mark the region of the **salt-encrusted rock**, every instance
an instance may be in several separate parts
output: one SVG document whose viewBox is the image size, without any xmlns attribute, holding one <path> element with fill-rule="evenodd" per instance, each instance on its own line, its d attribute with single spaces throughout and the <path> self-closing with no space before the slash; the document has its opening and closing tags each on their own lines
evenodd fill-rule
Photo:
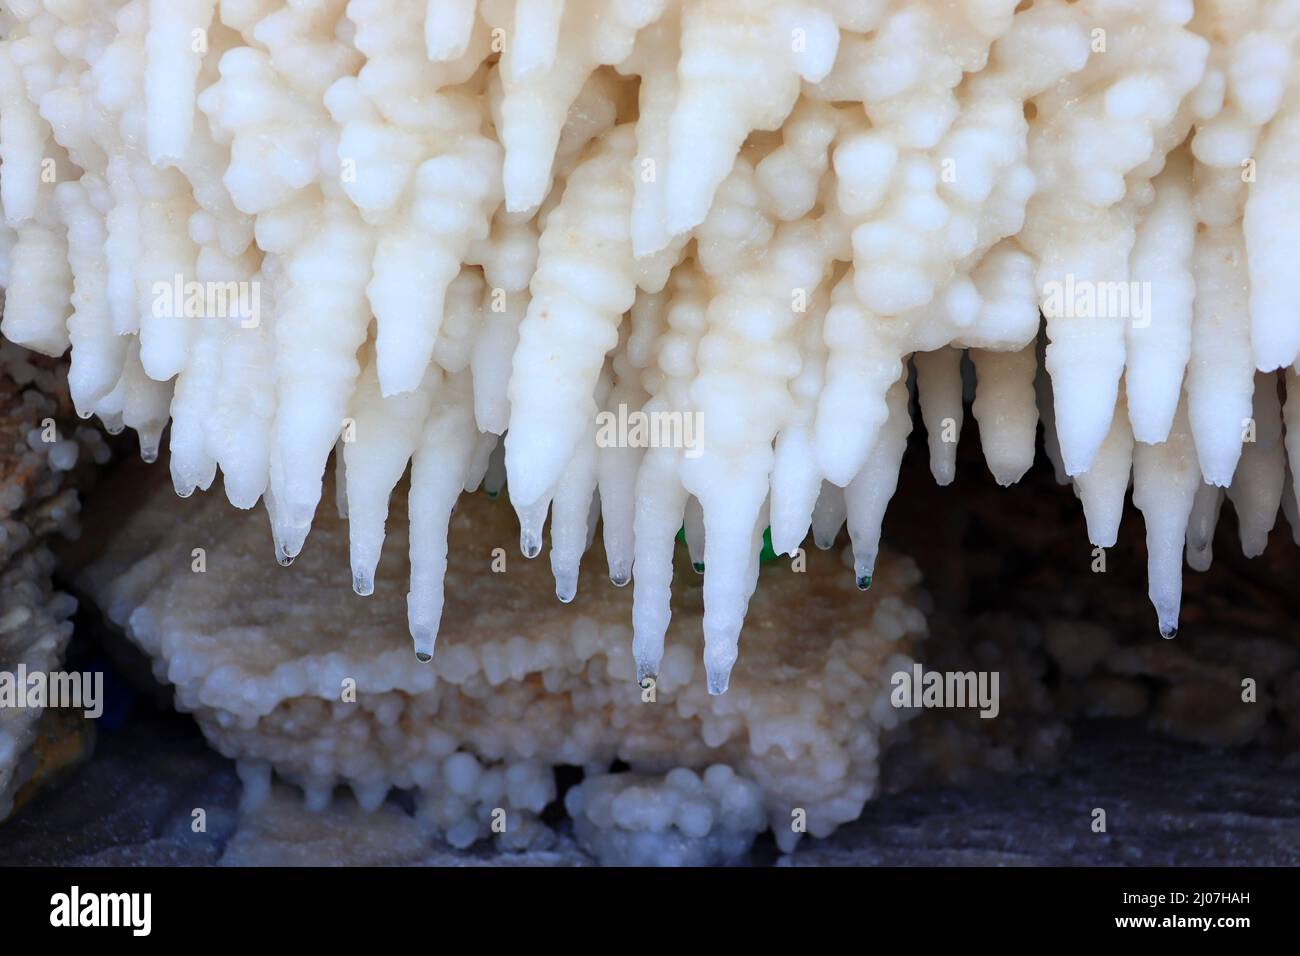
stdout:
<svg viewBox="0 0 1300 956">
<path fill-rule="evenodd" d="M 97 431 L 84 427 L 67 428 L 72 413 L 67 397 L 66 370 L 5 342 L 0 345 L 0 672 L 14 689 L 19 678 L 34 675 L 43 678 L 59 669 L 73 628 L 68 620 L 77 605 L 72 598 L 53 589 L 51 577 L 55 562 L 45 543 L 52 534 L 75 532 L 78 507 L 74 471 L 84 475 L 88 461 L 107 462 L 108 449 Z M 14 700 L 0 699 L 0 821 L 43 782 L 84 757 L 89 751 L 94 735 L 81 713 L 56 713 L 15 691 Z"/>
<path fill-rule="evenodd" d="M 174 686 L 177 707 L 193 713 L 215 748 L 238 760 L 250 802 L 269 792 L 272 772 L 304 789 L 309 807 L 328 807 L 335 786 L 349 785 L 364 808 L 375 809 L 393 787 L 417 790 L 417 820 L 456 847 L 490 836 L 506 848 L 544 847 L 554 834 L 536 818 L 557 796 L 553 767 L 573 764 L 600 776 L 618 759 L 684 809 L 673 825 L 711 849 L 690 852 L 732 857 L 769 824 L 788 850 L 804 832 L 821 837 L 857 815 L 875 792 L 884 739 L 915 712 L 891 706 L 889 676 L 906 667 L 926 624 L 911 595 L 919 575 L 907 559 L 887 554 L 890 572 L 863 595 L 834 553 L 808 553 L 805 572 L 784 560 L 765 565 L 729 694 L 710 696 L 698 656 L 699 577 L 686 566 L 677 580 L 678 604 L 657 683 L 638 685 L 626 621 L 631 595 L 602 581 L 586 585 L 566 614 L 537 613 L 537 599 L 550 590 L 546 565 L 513 555 L 514 521 L 509 505 L 480 494 L 463 497 L 454 518 L 439 654 L 426 666 L 409 654 L 400 601 L 385 600 L 405 586 L 404 533 L 395 529 L 376 573 L 374 597 L 363 599 L 336 585 L 348 527 L 333 514 L 318 520 L 317 534 L 291 567 L 262 572 L 269 535 L 259 516 L 233 514 L 214 494 L 185 502 L 134 466 L 111 475 L 97 493 L 112 506 L 91 511 L 77 583 L 154 661 L 156 676 Z M 594 782 L 574 810 L 592 847 L 624 842 L 635 826 L 593 809 L 611 784 Z M 595 836 L 600 826 L 627 832 Z M 697 780 L 674 767 L 705 773 Z"/>
<path fill-rule="evenodd" d="M 660 777 L 638 773 L 611 774 L 591 777 L 568 792 L 564 807 L 574 820 L 579 843 L 603 864 L 627 866 L 698 866 L 734 863 L 744 859 L 756 835 L 768 826 L 760 786 L 736 775 L 728 765 L 717 764 L 698 774 L 681 766 Z"/>
<path fill-rule="evenodd" d="M 222 850 L 218 866 L 454 866 L 512 865 L 527 866 L 587 865 L 588 859 L 568 840 L 559 841 L 555 848 L 531 848 L 527 852 L 475 853 L 455 851 L 431 840 L 426 826 L 394 805 L 387 804 L 368 812 L 347 795 L 336 798 L 329 807 L 313 812 L 304 809 L 300 796 L 284 785 L 276 785 L 260 804 L 241 807 L 235 831 Z"/>
</svg>

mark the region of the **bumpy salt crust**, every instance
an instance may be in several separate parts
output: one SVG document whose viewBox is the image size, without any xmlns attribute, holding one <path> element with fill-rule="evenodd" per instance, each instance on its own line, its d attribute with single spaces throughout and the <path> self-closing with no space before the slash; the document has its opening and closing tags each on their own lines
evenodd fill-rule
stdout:
<svg viewBox="0 0 1300 956">
<path fill-rule="evenodd" d="M 768 827 L 760 787 L 736 775 L 727 764 L 715 764 L 700 774 L 681 766 L 660 777 L 633 773 L 611 774 L 588 778 L 565 794 L 565 807 L 575 822 L 575 831 L 580 843 L 605 863 L 630 866 L 691 866 L 714 865 L 743 859 L 756 835 Z"/>
<path fill-rule="evenodd" d="M 105 464 L 110 453 L 98 431 L 82 425 L 70 436 L 54 425 L 60 412 L 58 396 L 68 394 L 59 372 L 34 365 L 25 351 L 0 342 L 0 507 L 0 671 L 12 675 L 19 672 L 47 674 L 59 670 L 73 629 L 69 619 L 76 607 L 75 599 L 54 589 L 51 577 L 55 562 L 45 543 L 52 535 L 76 533 L 79 506 L 76 491 L 65 478 L 80 459 Z M 41 755 L 34 751 L 40 733 L 44 706 L 0 706 L 0 821 L 9 815 L 21 787 L 40 771 Z"/>
<path fill-rule="evenodd" d="M 182 503 L 158 482 L 137 510 L 130 502 L 149 483 L 129 474 L 112 476 L 100 491 L 118 507 L 91 517 L 82 546 L 94 561 L 75 575 L 78 585 L 153 659 L 156 676 L 174 686 L 177 707 L 192 712 L 213 746 L 238 761 L 249 801 L 268 795 L 272 771 L 305 790 L 308 807 L 324 809 L 337 785 L 350 786 L 363 808 L 376 809 L 393 787 L 416 791 L 417 823 L 457 847 L 488 837 L 503 848 L 544 847 L 554 833 L 536 817 L 557 796 L 555 766 L 583 767 L 589 776 L 566 800 L 580 840 L 603 861 L 672 863 L 718 861 L 744 853 L 757 833 L 771 826 L 780 847 L 792 850 L 803 831 L 821 838 L 857 816 L 878 787 L 879 756 L 893 734 L 919 712 L 891 706 L 891 676 L 910 667 L 926 623 L 913 593 L 920 574 L 908 558 L 890 556 L 892 573 L 867 595 L 859 595 L 837 552 L 813 552 L 802 574 L 781 562 L 767 565 L 752 608 L 765 624 L 752 630 L 727 695 L 711 696 L 699 670 L 702 589 L 692 569 L 682 567 L 677 587 L 684 597 L 653 693 L 637 687 L 627 624 L 631 594 L 604 588 L 570 615 L 536 614 L 535 596 L 546 591 L 547 568 L 512 555 L 503 574 L 489 571 L 494 550 L 511 542 L 515 522 L 507 503 L 466 495 L 452 521 L 443 643 L 431 668 L 417 665 L 405 645 L 400 600 L 408 568 L 401 559 L 382 563 L 375 579 L 376 610 L 358 615 L 351 594 L 332 585 L 333 570 L 348 550 L 349 525 L 328 512 L 319 517 L 310 547 L 291 569 L 258 581 L 263 528 L 253 515 L 233 515 L 217 497 Z M 615 759 L 627 764 L 632 774 L 608 774 Z M 195 547 L 203 548 L 201 571 L 195 571 Z"/>
<path fill-rule="evenodd" d="M 850 525 L 858 580 L 868 584 L 910 417 L 905 384 L 912 355 L 938 480 L 951 481 L 953 456 L 942 430 L 961 419 L 960 352 L 968 350 L 978 382 L 973 411 L 994 477 L 1010 484 L 1030 465 L 1039 418 L 1058 474 L 1076 485 L 1095 546 L 1113 544 L 1130 478 L 1148 529 L 1151 594 L 1165 636 L 1176 631 L 1183 556 L 1200 568 L 1224 486 L 1230 486 L 1248 554 L 1260 549 L 1280 507 L 1295 508 L 1300 402 L 1277 395 L 1300 345 L 1300 91 L 1300 0 L 697 0 L 299 0 L 12 0 L 0 14 L 0 280 L 9 286 L 3 334 L 47 354 L 72 348 L 72 391 L 81 414 L 136 428 L 150 458 L 169 419 L 176 491 L 207 490 L 219 468 L 236 507 L 265 502 L 281 562 L 299 554 L 316 511 L 329 452 L 342 437 L 354 589 L 370 593 L 394 485 L 412 462 L 410 630 L 421 658 L 431 656 L 441 614 L 446 522 L 460 489 L 508 476 L 525 554 L 538 554 L 548 511 L 557 596 L 570 601 L 598 512 L 615 584 L 635 580 L 635 656 L 642 677 L 659 672 L 669 623 L 672 538 L 685 522 L 706 568 L 705 658 L 710 691 L 727 689 L 766 525 L 782 553 Z M 260 292 L 260 317 L 166 318 L 153 310 L 155 282 L 248 282 Z M 620 409 L 699 417 L 699 448 L 598 447 L 596 413 Z"/>
</svg>

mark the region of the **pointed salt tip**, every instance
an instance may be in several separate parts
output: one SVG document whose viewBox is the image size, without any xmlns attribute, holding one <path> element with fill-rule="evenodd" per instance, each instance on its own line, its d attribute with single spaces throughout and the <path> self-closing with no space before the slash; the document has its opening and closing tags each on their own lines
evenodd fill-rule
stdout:
<svg viewBox="0 0 1300 956">
<path fill-rule="evenodd" d="M 1176 625 L 1166 624 L 1161 624 L 1159 630 L 1161 637 L 1167 639 L 1172 639 L 1176 637 L 1178 633 L 1178 628 Z"/>
<path fill-rule="evenodd" d="M 729 687 L 730 669 L 725 671 L 717 672 L 710 670 L 707 676 L 708 689 L 708 693 L 713 696 L 719 696 L 726 693 Z"/>
<path fill-rule="evenodd" d="M 359 596 L 369 596 L 373 594 L 374 588 L 373 578 L 361 572 L 354 572 L 353 581 L 353 591 Z"/>
<path fill-rule="evenodd" d="M 151 464 L 157 461 L 158 455 L 157 449 L 141 448 L 140 456 L 143 462 L 147 464 Z"/>
<path fill-rule="evenodd" d="M 188 498 L 193 495 L 195 488 L 194 486 L 182 486 L 178 485 L 174 486 L 176 495 L 183 499 Z"/>
<path fill-rule="evenodd" d="M 86 411 L 78 410 L 76 414 L 80 419 L 84 420 L 88 420 L 93 416 L 93 411 L 87 410 Z"/>
<path fill-rule="evenodd" d="M 436 634 L 424 626 L 415 629 L 412 633 L 415 655 L 419 663 L 429 663 L 433 657 Z"/>
<path fill-rule="evenodd" d="M 630 581 L 630 574 L 626 568 L 618 568 L 616 569 L 611 569 L 609 577 L 612 584 L 617 587 L 625 587 Z"/>
<path fill-rule="evenodd" d="M 815 538 L 814 539 L 815 546 L 820 550 L 827 551 L 834 547 L 834 540 L 825 541 Z"/>
<path fill-rule="evenodd" d="M 290 566 L 301 551 L 301 543 L 291 547 L 287 546 L 277 534 L 274 542 L 275 548 L 276 558 L 280 565 L 284 567 Z"/>
<path fill-rule="evenodd" d="M 557 582 L 556 591 L 556 597 L 561 603 L 568 604 L 572 602 L 576 595 L 576 582 L 565 581 L 564 583 Z"/>
<path fill-rule="evenodd" d="M 490 499 L 496 499 L 499 495 L 499 491 L 485 490 L 486 495 Z"/>
<path fill-rule="evenodd" d="M 692 566 L 696 573 L 702 575 L 705 571 L 705 564 L 702 562 L 693 562 Z"/>
<path fill-rule="evenodd" d="M 861 591 L 867 591 L 871 587 L 872 581 L 872 574 L 864 574 L 857 576 L 856 581 L 857 588 Z"/>
<path fill-rule="evenodd" d="M 105 425 L 105 431 L 112 436 L 120 435 L 124 430 L 126 426 L 119 424 L 117 425 Z M 142 456 L 143 458 L 143 451 Z"/>
<path fill-rule="evenodd" d="M 521 536 L 520 545 L 521 551 L 526 558 L 531 559 L 535 558 L 540 554 L 541 548 L 541 543 L 540 538 L 525 536 Z"/>
<path fill-rule="evenodd" d="M 637 680 L 638 685 L 647 690 L 649 681 L 657 681 L 658 671 L 658 661 L 647 660 L 637 660 L 636 664 Z"/>
</svg>

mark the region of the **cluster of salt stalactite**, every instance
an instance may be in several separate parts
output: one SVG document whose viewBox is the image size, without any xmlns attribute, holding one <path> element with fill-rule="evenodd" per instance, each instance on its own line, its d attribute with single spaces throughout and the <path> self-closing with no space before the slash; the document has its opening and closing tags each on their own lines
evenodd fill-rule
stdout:
<svg viewBox="0 0 1300 956">
<path fill-rule="evenodd" d="M 338 786 L 349 786 L 367 811 L 378 808 L 392 788 L 416 791 L 416 819 L 425 830 L 460 848 L 486 837 L 504 848 L 542 847 L 554 834 L 537 816 L 557 798 L 555 767 L 581 767 L 589 774 L 579 793 L 565 797 L 581 842 L 603 860 L 715 861 L 742 853 L 769 826 L 787 852 L 805 832 L 819 838 L 855 819 L 878 790 L 881 753 L 920 712 L 891 703 L 891 675 L 910 669 L 926 625 L 916 594 L 919 572 L 909 559 L 891 556 L 893 572 L 866 596 L 859 596 L 837 552 L 811 552 L 803 573 L 770 562 L 752 607 L 766 625 L 748 638 L 728 695 L 711 696 L 699 671 L 701 591 L 694 573 L 684 568 L 686 604 L 673 623 L 657 686 L 637 687 L 627 622 L 632 597 L 625 589 L 605 588 L 572 614 L 537 614 L 536 596 L 547 592 L 547 568 L 512 556 L 502 574 L 488 571 L 494 550 L 512 542 L 515 522 L 509 507 L 482 494 L 466 496 L 451 522 L 446 621 L 435 668 L 414 666 L 406 643 L 400 599 L 408 568 L 400 558 L 380 565 L 375 581 L 376 609 L 362 612 L 351 593 L 332 584 L 332 570 L 348 550 L 349 525 L 332 513 L 320 515 L 309 547 L 289 572 L 251 583 L 264 559 L 262 523 L 252 514 L 233 515 L 218 497 L 180 502 L 160 481 L 141 481 L 134 468 L 110 475 L 96 493 L 115 507 L 89 510 L 74 581 L 152 660 L 157 677 L 173 686 L 178 709 L 192 712 L 213 747 L 237 761 L 250 804 L 266 796 L 274 773 L 305 791 L 308 808 L 324 809 Z M 635 774 L 606 776 L 617 759 Z M 841 613 L 857 597 L 861 613 Z"/>
<path fill-rule="evenodd" d="M 726 690 L 766 528 L 781 554 L 849 527 L 860 587 L 874 574 L 881 522 L 911 425 L 908 377 L 912 363 L 939 481 L 951 480 L 964 352 L 978 377 L 973 409 L 988 464 L 1000 483 L 1014 483 L 1032 462 L 1040 416 L 1058 473 L 1075 483 L 1095 547 L 1113 544 L 1129 484 L 1147 527 L 1151 595 L 1163 635 L 1176 632 L 1183 558 L 1202 568 L 1225 487 L 1241 519 L 1245 549 L 1259 550 L 1300 466 L 1300 386 L 1278 396 L 1300 349 L 1300 186 L 1300 71 L 1293 68 L 1299 0 L 697 0 L 129 0 L 13 0 L 0 15 L 0 271 L 10 287 L 2 331 L 12 340 L 55 355 L 72 345 L 72 392 L 80 413 L 137 429 L 148 458 L 171 420 L 171 470 L 178 494 L 209 488 L 219 468 L 234 506 L 267 505 L 277 557 L 286 564 L 303 549 L 333 448 L 350 521 L 353 588 L 371 593 L 392 490 L 411 466 L 409 628 L 421 659 L 430 659 L 442 612 L 447 522 L 460 491 L 507 477 L 526 555 L 539 554 L 548 514 L 557 597 L 575 597 L 579 562 L 600 520 L 613 583 L 635 582 L 634 651 L 641 678 L 659 672 L 669 620 L 673 538 L 683 524 L 706 569 L 705 659 L 711 691 Z M 602 434 L 602 412 L 635 415 L 665 442 Z"/>
</svg>

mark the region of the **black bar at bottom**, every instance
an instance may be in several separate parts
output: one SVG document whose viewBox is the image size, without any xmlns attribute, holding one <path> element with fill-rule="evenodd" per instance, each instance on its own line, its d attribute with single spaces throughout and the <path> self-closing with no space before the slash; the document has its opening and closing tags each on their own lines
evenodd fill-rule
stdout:
<svg viewBox="0 0 1300 956">
<path fill-rule="evenodd" d="M 550 870 L 498 867 L 456 869 L 11 869 L 0 871 L 0 927 L 7 949 L 30 935 L 79 936 L 129 945 L 143 938 L 213 945 L 283 939 L 294 944 L 400 941 L 414 934 L 428 945 L 497 945 L 512 936 L 535 945 L 562 946 L 566 937 L 598 929 L 663 946 L 673 939 L 722 939 L 729 948 L 755 932 L 766 945 L 787 945 L 768 935 L 796 933 L 810 945 L 827 945 L 840 934 L 865 946 L 914 934 L 917 944 L 985 939 L 1063 943 L 1096 936 L 1146 938 L 1199 936 L 1227 944 L 1257 929 L 1290 938 L 1297 915 L 1295 871 L 1283 869 L 898 869 Z"/>
</svg>

